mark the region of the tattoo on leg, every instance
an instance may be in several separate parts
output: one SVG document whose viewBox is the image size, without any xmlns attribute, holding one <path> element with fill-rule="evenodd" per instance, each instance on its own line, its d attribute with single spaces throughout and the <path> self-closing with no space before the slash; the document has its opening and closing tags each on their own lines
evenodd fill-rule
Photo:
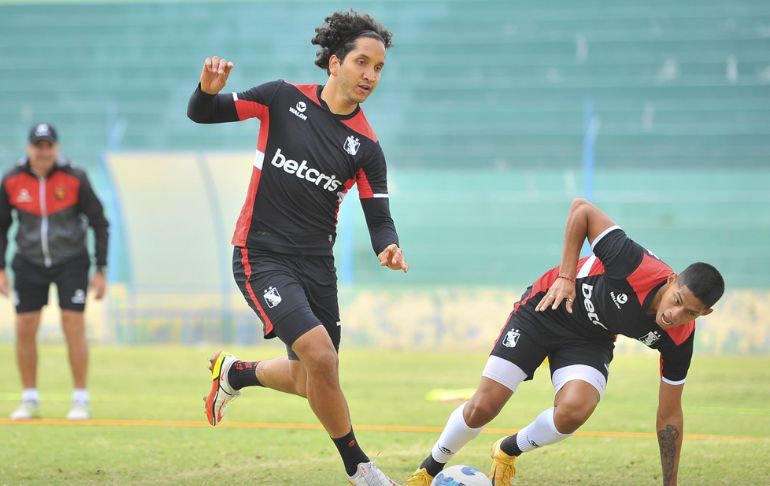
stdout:
<svg viewBox="0 0 770 486">
<path fill-rule="evenodd" d="M 676 462 L 676 442 L 679 438 L 680 434 L 676 427 L 670 424 L 663 430 L 658 430 L 657 433 L 660 451 L 663 474 L 663 485 L 669 485 L 673 479 Z"/>
</svg>

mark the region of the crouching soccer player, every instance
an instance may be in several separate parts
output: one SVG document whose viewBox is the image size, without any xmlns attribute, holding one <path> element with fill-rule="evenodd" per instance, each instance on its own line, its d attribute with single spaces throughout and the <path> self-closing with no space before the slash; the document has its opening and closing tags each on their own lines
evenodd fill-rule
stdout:
<svg viewBox="0 0 770 486">
<path fill-rule="evenodd" d="M 555 396 L 554 405 L 544 411 L 516 434 L 499 439 L 493 445 L 490 478 L 495 486 L 509 486 L 515 473 L 514 461 L 523 453 L 566 439 L 585 423 L 597 406 L 606 388 L 609 366 L 613 356 L 615 335 L 620 334 L 633 338 L 660 352 L 661 374 L 656 427 L 665 486 L 676 484 L 683 434 L 682 393 L 693 350 L 695 318 L 709 314 L 725 290 L 722 276 L 713 266 L 695 262 L 678 275 L 654 255 L 626 236 L 625 232 L 597 208 L 585 200 L 577 199 L 572 203 L 567 221 L 561 265 L 546 272 L 527 290 L 516 304 L 494 346 L 482 374 L 480 384 L 471 399 L 454 411 L 430 454 L 406 482 L 408 486 L 428 486 L 432 479 L 463 446 L 478 435 L 486 424 L 496 417 L 521 382 L 532 379 L 536 368 L 548 357 Z M 579 252 L 586 237 L 592 246 L 593 255 L 579 260 Z"/>
</svg>

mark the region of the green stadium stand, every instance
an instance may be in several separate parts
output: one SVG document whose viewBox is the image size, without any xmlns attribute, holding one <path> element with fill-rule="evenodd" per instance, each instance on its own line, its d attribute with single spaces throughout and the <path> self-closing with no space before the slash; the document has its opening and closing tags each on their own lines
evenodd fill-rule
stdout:
<svg viewBox="0 0 770 486">
<path fill-rule="evenodd" d="M 522 0 L 355 1 L 356 9 L 370 12 L 396 33 L 382 83 L 365 108 L 389 159 L 393 189 L 392 207 L 412 270 L 408 281 L 415 284 L 502 285 L 526 283 L 547 266 L 557 262 L 565 211 L 571 199 L 589 190 L 581 162 L 587 101 L 599 128 L 595 144 L 594 198 L 641 240 L 678 267 L 696 256 L 721 267 L 732 286 L 768 288 L 770 281 L 770 195 L 770 5 L 765 0 L 601 1 L 534 3 Z M 173 186 L 174 176 L 191 164 L 210 164 L 213 151 L 246 155 L 241 166 L 247 175 L 257 129 L 256 122 L 217 126 L 198 126 L 185 118 L 186 102 L 195 85 L 204 56 L 223 55 L 237 63 L 228 87 L 239 90 L 276 78 L 305 82 L 324 82 L 325 74 L 313 65 L 314 49 L 309 42 L 315 26 L 332 10 L 350 8 L 349 2 L 259 0 L 235 2 L 0 2 L 0 85 L 0 157 L 8 165 L 22 153 L 27 128 L 38 119 L 58 124 L 64 151 L 78 163 L 94 169 L 93 178 L 107 200 L 122 245 L 112 259 L 128 262 L 120 279 L 148 286 L 184 286 L 216 274 L 206 285 L 220 286 L 222 249 L 230 235 L 244 193 L 233 190 L 226 201 L 208 197 L 213 191 L 198 170 L 190 182 L 199 199 L 185 202 L 171 219 L 144 221 L 140 215 L 166 200 L 174 202 L 174 193 L 149 195 L 155 188 Z M 337 255 L 345 282 L 366 285 L 400 283 L 396 275 L 383 275 L 373 258 L 356 202 L 343 207 L 353 215 L 340 228 L 353 234 L 352 257 Z M 167 252 L 200 258 L 202 264 L 172 282 L 161 266 Z M 155 154 L 138 164 L 102 172 L 101 160 L 142 152 Z M 216 193 L 241 181 L 214 163 L 206 166 Z M 218 200 L 221 221 L 207 220 L 205 229 L 185 227 L 193 204 L 195 217 L 213 214 L 208 204 Z M 195 240 L 195 244 L 174 248 L 170 242 Z M 154 251 L 146 260 L 133 256 Z"/>
</svg>

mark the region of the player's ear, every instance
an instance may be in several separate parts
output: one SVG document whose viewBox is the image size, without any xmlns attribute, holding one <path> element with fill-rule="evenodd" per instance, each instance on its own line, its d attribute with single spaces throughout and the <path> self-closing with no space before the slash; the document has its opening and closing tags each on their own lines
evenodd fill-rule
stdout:
<svg viewBox="0 0 770 486">
<path fill-rule="evenodd" d="M 713 312 L 713 308 L 709 308 L 701 312 L 701 316 L 704 316 L 712 313 Z"/>
<path fill-rule="evenodd" d="M 668 276 L 667 281 L 668 285 L 669 284 L 673 283 L 676 279 L 678 275 L 674 272 L 673 272 Z"/>
<path fill-rule="evenodd" d="M 341 64 L 339 58 L 335 55 L 334 54 L 330 56 L 329 61 L 329 70 L 331 75 L 336 76 L 337 76 L 339 72 L 340 64 Z"/>
</svg>

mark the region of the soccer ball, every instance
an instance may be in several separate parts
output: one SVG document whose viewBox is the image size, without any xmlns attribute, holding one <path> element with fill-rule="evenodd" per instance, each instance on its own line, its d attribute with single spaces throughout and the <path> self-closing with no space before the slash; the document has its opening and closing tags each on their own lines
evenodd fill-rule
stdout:
<svg viewBox="0 0 770 486">
<path fill-rule="evenodd" d="M 491 482 L 486 475 L 471 466 L 463 465 L 456 465 L 445 469 L 437 475 L 430 486 L 492 486 Z"/>
</svg>

